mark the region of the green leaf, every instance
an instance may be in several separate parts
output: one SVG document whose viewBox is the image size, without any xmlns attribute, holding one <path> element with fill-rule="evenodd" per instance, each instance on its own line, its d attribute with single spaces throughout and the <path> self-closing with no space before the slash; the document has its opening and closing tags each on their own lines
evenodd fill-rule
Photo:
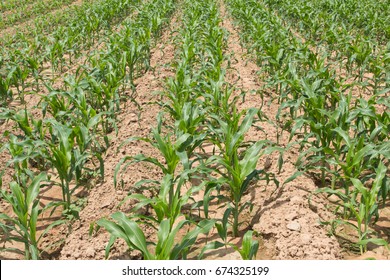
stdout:
<svg viewBox="0 0 390 280">
<path fill-rule="evenodd" d="M 218 241 L 214 241 L 206 244 L 202 249 L 199 255 L 198 254 L 198 259 L 202 259 L 205 252 L 209 250 L 215 250 L 225 246 L 225 244 Z"/>
<path fill-rule="evenodd" d="M 252 232 L 251 230 L 246 232 L 243 238 L 242 247 L 243 248 L 239 251 L 241 255 L 244 260 L 250 260 L 254 257 L 255 257 L 259 247 L 259 244 L 257 240 L 252 240 L 253 230 Z"/>
<path fill-rule="evenodd" d="M 387 241 L 383 239 L 375 238 L 372 238 L 368 239 L 362 240 L 356 243 L 358 245 L 367 245 L 368 243 L 372 243 L 376 245 L 383 246 L 387 246 L 389 245 Z"/>
<path fill-rule="evenodd" d="M 245 152 L 245 156 L 244 157 L 239 163 L 241 168 L 241 172 L 240 177 L 241 181 L 244 181 L 246 177 L 254 171 L 256 167 L 258 160 L 262 154 L 261 155 L 260 151 L 263 147 L 263 141 L 259 141 L 254 144 Z"/>
<path fill-rule="evenodd" d="M 118 221 L 127 237 L 136 249 L 140 250 L 143 254 L 143 256 L 147 259 L 152 259 L 152 255 L 148 252 L 147 245 L 145 237 L 142 231 L 138 226 L 137 223 L 127 218 L 125 214 L 121 212 L 117 212 L 112 215 L 112 218 Z"/>
<path fill-rule="evenodd" d="M 38 196 L 40 189 L 40 185 L 41 181 L 46 180 L 46 178 L 47 178 L 45 173 L 40 173 L 39 175 L 35 177 L 30 185 L 27 190 L 26 202 L 26 206 L 29 207 L 31 207 L 30 206 Z"/>
<path fill-rule="evenodd" d="M 347 147 L 351 147 L 351 143 L 350 138 L 346 132 L 342 129 L 339 127 L 337 127 L 337 128 L 332 131 L 335 131 L 337 133 L 343 138 L 347 145 Z"/>
<path fill-rule="evenodd" d="M 196 228 L 187 233 L 183 238 L 180 244 L 176 246 L 175 247 L 172 251 L 170 259 L 177 259 L 184 249 L 187 249 L 191 247 L 195 242 L 199 234 L 204 234 L 209 232 L 214 225 L 215 224 L 215 220 L 202 220 L 196 227 Z"/>
</svg>

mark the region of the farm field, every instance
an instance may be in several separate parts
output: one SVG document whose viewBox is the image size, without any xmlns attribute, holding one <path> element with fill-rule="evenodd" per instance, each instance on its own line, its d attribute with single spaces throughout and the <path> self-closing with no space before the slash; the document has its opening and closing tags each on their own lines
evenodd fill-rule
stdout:
<svg viewBox="0 0 390 280">
<path fill-rule="evenodd" d="M 352 259 L 390 259 L 390 42 L 390 6 L 386 0 L 318 0 L 314 1 L 292 0 L 117 0 L 24 1 L 4 0 L 0 6 L 0 259 L 269 259 L 284 260 L 307 259 L 331 260 Z"/>
</svg>

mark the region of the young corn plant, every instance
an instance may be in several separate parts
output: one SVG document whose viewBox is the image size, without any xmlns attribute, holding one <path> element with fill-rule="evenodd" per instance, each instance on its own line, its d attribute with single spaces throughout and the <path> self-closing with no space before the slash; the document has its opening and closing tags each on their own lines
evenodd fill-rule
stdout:
<svg viewBox="0 0 390 280">
<path fill-rule="evenodd" d="M 11 87 L 11 83 L 9 79 L 4 77 L 0 76 L 0 104 L 3 106 L 13 99 L 13 95 Z"/>
<path fill-rule="evenodd" d="M 100 154 L 91 152 L 90 148 L 90 144 L 93 138 L 89 134 L 88 129 L 81 126 L 76 127 L 72 129 L 53 120 L 49 120 L 50 126 L 50 132 L 52 140 L 48 145 L 48 149 L 49 153 L 48 158 L 53 168 L 57 171 L 60 181 L 59 183 L 62 189 L 63 200 L 60 204 L 64 206 L 64 215 L 67 215 L 71 217 L 78 217 L 79 209 L 72 202 L 72 196 L 79 186 L 79 182 L 85 170 L 85 166 L 86 162 L 94 157 L 98 158 L 100 162 L 100 174 L 103 178 L 104 176 L 103 160 Z M 72 189 L 70 183 L 75 180 L 76 185 Z"/>
<path fill-rule="evenodd" d="M 97 223 L 99 227 L 104 227 L 111 235 L 110 240 L 106 248 L 106 259 L 108 256 L 110 250 L 116 239 L 120 238 L 124 240 L 130 249 L 140 251 L 145 260 L 169 260 L 186 259 L 191 248 L 195 243 L 199 235 L 208 233 L 212 228 L 215 222 L 214 220 L 203 220 L 198 223 L 193 225 L 194 228 L 190 230 L 178 241 L 176 240 L 180 230 L 186 225 L 192 225 L 191 221 L 185 220 L 181 220 L 172 227 L 173 222 L 166 218 L 160 222 L 158 226 L 157 239 L 157 243 L 147 241 L 142 230 L 136 222 L 131 217 L 127 217 L 123 212 L 118 212 L 112 215 L 112 218 L 115 222 L 104 219 L 99 220 Z"/>
<path fill-rule="evenodd" d="M 210 242 L 205 245 L 202 250 L 197 259 L 202 259 L 206 251 L 218 249 L 223 247 L 227 248 L 230 247 L 234 249 L 235 251 L 239 252 L 243 260 L 251 260 L 256 257 L 259 248 L 259 244 L 258 240 L 253 240 L 253 231 L 250 230 L 245 233 L 242 240 L 242 244 L 241 248 L 233 243 L 228 242 L 228 219 L 233 208 L 228 208 L 225 212 L 222 219 L 220 223 L 216 222 L 215 226 L 217 229 L 219 235 L 223 242 L 215 241 Z"/>
<path fill-rule="evenodd" d="M 386 174 L 387 168 L 381 161 L 376 171 L 376 176 L 370 187 L 365 186 L 358 178 L 349 178 L 353 185 L 352 193 L 346 194 L 338 190 L 327 188 L 321 189 L 317 191 L 335 195 L 342 199 L 344 206 L 350 210 L 352 218 L 356 221 L 356 224 L 349 221 L 336 219 L 332 222 L 334 231 L 339 224 L 347 224 L 357 230 L 358 237 L 357 245 L 359 245 L 361 254 L 367 251 L 367 244 L 372 243 L 378 245 L 388 246 L 388 243 L 384 239 L 371 237 L 373 233 L 374 233 L 370 227 L 372 221 L 375 216 L 374 223 L 379 219 L 379 200 L 381 196 L 381 191 L 384 189 L 388 189 L 388 177 Z"/>
<path fill-rule="evenodd" d="M 8 247 L 4 248 L 0 248 L 0 250 L 12 251 L 24 255 L 25 259 L 39 259 L 40 255 L 39 242 L 44 235 L 53 227 L 64 222 L 61 220 L 56 221 L 48 226 L 42 233 L 37 234 L 39 216 L 50 207 L 50 204 L 40 209 L 39 196 L 39 192 L 44 181 L 47 181 L 47 177 L 45 173 L 33 174 L 31 171 L 25 170 L 25 174 L 19 176 L 25 178 L 20 180 L 21 184 L 14 181 L 10 183 L 10 190 L 9 192 L 3 189 L 0 190 L 0 197 L 12 206 L 13 215 L 9 215 L 5 213 L 0 213 L 0 228 L 3 232 L 6 241 L 11 242 L 15 242 L 24 244 L 24 252 L 17 248 Z"/>
<path fill-rule="evenodd" d="M 174 179 L 172 175 L 168 174 L 164 176 L 161 182 L 149 182 L 148 186 L 143 186 L 146 181 L 141 181 L 136 184 L 137 187 L 141 185 L 143 189 L 151 189 L 150 183 L 156 183 L 155 189 L 159 191 L 156 196 L 149 198 L 142 194 L 131 194 L 124 200 L 133 199 L 138 201 L 132 210 L 133 213 L 139 210 L 143 207 L 151 207 L 155 212 L 153 217 L 149 217 L 144 215 L 138 215 L 143 219 L 149 219 L 159 223 L 164 219 L 169 219 L 173 224 L 182 214 L 182 209 L 184 205 L 188 204 L 194 194 L 203 188 L 203 184 L 196 187 L 192 186 L 186 191 L 184 191 L 185 184 L 187 183 L 189 177 L 189 173 L 194 173 L 196 170 L 191 170 L 181 174 L 178 178 Z"/>
<path fill-rule="evenodd" d="M 26 81 L 27 79 L 30 74 L 30 70 L 26 67 L 23 65 L 17 63 L 13 63 L 8 70 L 7 80 L 9 81 L 9 85 L 16 87 L 18 95 L 18 96 L 23 104 L 25 101 L 24 97 L 26 86 L 27 88 Z"/>
<path fill-rule="evenodd" d="M 261 178 L 270 181 L 270 175 L 264 170 L 256 168 L 258 160 L 265 152 L 265 148 L 270 144 L 266 141 L 260 141 L 250 144 L 244 142 L 244 136 L 251 126 L 255 115 L 258 110 L 250 108 L 240 124 L 240 119 L 245 113 L 245 111 L 238 113 L 236 108 L 234 107 L 231 112 L 223 117 L 217 116 L 212 116 L 212 120 L 216 122 L 208 127 L 213 134 L 211 142 L 219 148 L 222 154 L 211 156 L 207 163 L 218 167 L 215 171 L 221 175 L 223 179 L 219 180 L 220 183 L 228 185 L 229 189 L 229 194 L 227 198 L 229 202 L 233 219 L 232 227 L 233 231 L 233 236 L 239 236 L 239 214 L 250 204 L 249 202 L 243 203 L 242 198 L 249 187 L 251 182 L 261 174 L 265 177 Z M 245 147 L 244 151 L 241 150 Z"/>
<path fill-rule="evenodd" d="M 45 151 L 45 143 L 39 140 L 34 140 L 27 138 L 20 141 L 16 135 L 10 134 L 8 142 L 4 144 L 0 151 L 6 149 L 10 156 L 11 156 L 11 160 L 7 161 L 6 167 L 13 167 L 14 172 L 12 176 L 14 181 L 19 184 L 23 183 L 19 181 L 23 176 L 26 170 L 31 166 L 37 167 L 41 169 L 47 169 L 47 166 L 45 166 L 45 160 L 44 160 L 46 156 Z"/>
<path fill-rule="evenodd" d="M 191 162 L 188 157 L 187 148 L 189 147 L 193 140 L 190 134 L 186 133 L 181 135 L 174 143 L 171 138 L 173 138 L 171 134 L 162 135 L 161 131 L 162 119 L 160 115 L 157 128 L 152 129 L 152 138 L 146 138 L 134 137 L 129 139 L 122 144 L 123 145 L 129 142 L 139 140 L 150 144 L 158 150 L 159 150 L 165 161 L 163 164 L 156 158 L 144 156 L 142 153 L 135 156 L 127 156 L 120 161 L 115 170 L 114 181 L 115 187 L 117 184 L 117 177 L 121 169 L 125 170 L 129 164 L 137 162 L 148 162 L 158 167 L 162 171 L 164 175 L 168 175 L 176 176 L 175 172 L 180 162 L 186 171 L 190 169 Z M 128 163 L 125 161 L 131 161 Z"/>
</svg>

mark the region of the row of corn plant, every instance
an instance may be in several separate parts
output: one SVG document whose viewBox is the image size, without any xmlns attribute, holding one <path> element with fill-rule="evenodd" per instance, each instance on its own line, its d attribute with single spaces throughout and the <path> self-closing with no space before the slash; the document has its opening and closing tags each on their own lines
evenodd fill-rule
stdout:
<svg viewBox="0 0 390 280">
<path fill-rule="evenodd" d="M 153 210 L 153 215 L 135 215 L 127 216 L 121 212 L 116 213 L 112 215 L 113 221 L 102 219 L 97 222 L 98 226 L 102 226 L 111 233 L 111 238 L 106 250 L 107 257 L 113 243 L 117 238 L 121 238 L 125 240 L 129 248 L 140 251 L 145 259 L 170 259 L 185 258 L 190 248 L 195 242 L 199 234 L 203 233 L 207 233 L 214 224 L 214 220 L 206 220 L 202 221 L 186 234 L 177 242 L 177 233 L 186 226 L 195 222 L 186 219 L 179 221 L 183 215 L 183 207 L 188 201 L 195 190 L 190 188 L 183 196 L 183 189 L 190 175 L 194 171 L 185 170 L 178 176 L 177 169 L 180 163 L 187 167 L 189 159 L 186 152 L 190 135 L 184 135 L 175 141 L 171 141 L 171 135 L 162 135 L 162 118 L 159 118 L 159 122 L 157 128 L 153 130 L 153 136 L 150 138 L 136 138 L 130 139 L 130 141 L 141 140 L 148 142 L 160 150 L 166 162 L 164 163 L 155 158 L 147 157 L 141 154 L 137 156 L 124 158 L 121 162 L 131 161 L 126 164 L 144 161 L 155 165 L 160 168 L 164 176 L 160 182 L 155 180 L 142 181 L 136 184 L 143 188 L 147 184 L 149 189 L 156 195 L 152 198 L 148 198 L 141 194 L 131 194 L 128 198 L 135 199 L 139 201 L 132 211 L 136 211 L 142 207 L 149 205 Z M 164 11 L 167 13 L 175 7 L 172 5 L 173 1 L 157 1 L 154 5 L 150 5 L 150 10 L 146 10 L 145 16 L 158 12 Z M 152 245 L 145 237 L 140 225 L 141 223 L 145 223 L 157 228 L 157 237 L 158 241 Z M 150 26 L 144 25 L 144 28 L 154 28 L 154 32 L 158 31 L 155 27 L 161 28 L 161 20 L 158 26 Z M 118 165 L 116 173 L 118 173 L 122 165 Z M 159 15 L 163 16 L 164 12 Z"/>
<path fill-rule="evenodd" d="M 32 3 L 33 2 L 37 0 L 27 0 L 23 2 L 21 2 L 17 0 L 10 0 L 8 1 L 2 1 L 0 4 L 0 8 L 3 12 L 4 11 L 12 10 L 20 6 Z"/>
<path fill-rule="evenodd" d="M 90 156 L 96 157 L 100 163 L 101 175 L 103 171 L 101 154 L 104 150 L 99 139 L 103 138 L 104 142 L 108 145 L 108 139 L 105 134 L 109 133 L 115 125 L 115 115 L 119 107 L 119 85 L 125 81 L 126 67 L 131 69 L 131 61 L 127 63 L 116 57 L 111 51 L 107 50 L 106 58 L 100 59 L 99 64 L 94 64 L 97 60 L 92 57 L 90 67 L 76 72 L 76 77 L 70 76 L 65 79 L 65 90 L 59 90 L 49 87 L 50 94 L 42 96 L 41 105 L 43 117 L 50 114 L 55 120 L 42 123 L 41 121 L 36 122 L 32 121 L 32 125 L 38 123 L 40 130 L 48 130 L 52 137 L 52 142 L 61 141 L 57 144 L 50 145 L 51 163 L 59 173 L 61 186 L 63 190 L 63 195 L 66 211 L 71 208 L 71 195 L 77 188 L 70 190 L 69 185 L 75 178 L 77 183 L 81 177 L 81 167 L 89 160 Z M 13 120 L 21 127 L 21 122 L 26 136 L 31 138 L 34 128 L 30 128 L 27 111 L 21 114 L 9 111 L 4 116 Z M 44 141 L 45 132 L 40 132 L 37 140 Z M 125 75 L 118 75 L 113 69 L 123 71 Z M 126 51 L 125 47 L 131 48 L 131 46 L 122 46 L 121 52 Z M 139 24 L 143 24 L 144 20 L 140 15 Z M 148 41 L 143 48 L 150 48 Z M 137 50 L 137 55 L 143 54 L 141 50 Z M 68 141 L 73 138 L 76 141 Z"/>
<path fill-rule="evenodd" d="M 54 74 L 58 71 L 63 72 L 64 68 L 70 68 L 74 61 L 85 54 L 82 50 L 87 50 L 92 46 L 99 42 L 100 36 L 106 31 L 111 32 L 114 23 L 122 20 L 130 14 L 136 9 L 137 0 L 111 0 L 109 1 L 101 1 L 94 3 L 89 3 L 89 6 L 83 6 L 84 9 L 73 15 L 73 20 L 66 25 L 58 28 L 50 34 L 38 33 L 33 37 L 25 37 L 18 33 L 14 37 L 21 37 L 20 39 L 10 43 L 7 48 L 3 48 L 0 55 L 2 59 L 0 74 L 0 79 L 4 85 L 1 94 L 3 103 L 9 101 L 13 96 L 13 91 L 17 90 L 17 93 L 22 102 L 25 92 L 30 93 L 38 90 L 47 80 L 46 68 L 49 63 L 51 70 L 51 77 L 52 83 L 61 73 Z"/>
<path fill-rule="evenodd" d="M 109 251 L 114 241 L 118 238 L 124 239 L 129 247 L 131 249 L 140 251 L 144 259 L 171 259 L 186 258 L 191 247 L 195 242 L 199 234 L 209 232 L 215 221 L 211 219 L 197 223 L 183 215 L 183 206 L 188 204 L 193 195 L 201 186 L 190 188 L 187 192 L 184 188 L 195 171 L 190 169 L 189 151 L 191 147 L 191 135 L 187 133 L 176 139 L 171 133 L 164 135 L 162 131 L 163 116 L 158 118 L 157 128 L 153 129 L 151 138 L 132 138 L 128 141 L 146 141 L 160 151 L 165 161 L 160 161 L 156 158 L 147 157 L 142 154 L 132 157 L 125 157 L 116 168 L 115 183 L 120 172 L 130 164 L 137 162 L 147 162 L 158 167 L 164 173 L 162 180 L 143 180 L 137 183 L 135 187 L 143 189 L 147 188 L 155 195 L 149 198 L 141 194 L 132 192 L 127 198 L 139 201 L 132 210 L 133 214 L 127 217 L 122 211 L 112 215 L 114 222 L 103 218 L 97 222 L 98 226 L 103 226 L 111 235 L 110 241 L 106 248 L 106 256 L 108 257 Z M 157 242 L 147 241 L 140 225 L 147 224 L 157 230 Z M 148 206 L 154 210 L 149 216 L 136 213 L 140 208 Z M 192 228 L 177 241 L 177 234 L 187 226 Z M 161 10 L 161 6 L 173 1 L 158 1 L 156 8 Z"/>
<path fill-rule="evenodd" d="M 361 34 L 355 31 L 355 19 L 353 11 L 349 10 L 348 16 L 344 14 L 343 9 L 336 9 L 334 5 L 331 1 L 320 1 L 317 3 L 301 1 L 292 3 L 291 1 L 264 1 L 268 8 L 273 11 L 277 10 L 287 21 L 287 26 L 293 25 L 305 39 L 311 42 L 312 48 L 316 48 L 318 52 L 326 52 L 328 61 L 332 60 L 334 67 L 338 68 L 342 75 L 347 75 L 359 83 L 359 87 L 364 89 L 366 93 L 370 95 L 386 89 L 388 87 L 387 78 L 387 60 L 389 49 L 386 45 L 387 41 L 383 39 L 379 41 L 369 36 L 377 34 L 371 30 L 369 34 Z M 366 23 L 369 19 L 381 21 L 389 17 L 388 11 L 379 17 L 375 16 L 377 7 L 372 7 L 373 1 L 368 1 L 368 13 Z M 342 22 L 349 16 L 353 19 L 348 26 Z M 379 31 L 387 30 L 385 27 L 373 29 Z M 351 1 L 355 4 L 361 3 L 357 1 Z M 328 13 L 328 9 L 332 9 L 332 13 Z M 339 4 L 343 6 L 347 3 Z M 352 5 L 355 9 L 357 5 Z"/>
<path fill-rule="evenodd" d="M 111 222 L 105 219 L 99 220 L 98 225 L 106 228 L 111 234 L 112 238 L 107 247 L 107 253 L 116 238 L 124 238 L 131 249 L 139 250 L 145 259 L 150 259 L 149 250 L 134 243 L 136 235 L 126 228 L 125 223 L 129 224 L 133 221 L 145 223 L 153 221 L 153 226 L 158 228 L 157 243 L 152 243 L 158 259 L 186 257 L 198 234 L 208 232 L 214 225 L 217 229 L 222 241 L 211 242 L 205 245 L 199 257 L 202 257 L 205 251 L 229 245 L 238 251 L 245 260 L 255 257 L 258 247 L 258 241 L 252 239 L 253 231 L 246 231 L 241 249 L 227 241 L 228 229 L 231 225 L 233 236 L 239 236 L 240 214 L 243 210 L 250 206 L 249 202 L 244 203 L 242 199 L 254 178 L 269 180 L 271 176 L 263 170 L 256 169 L 258 159 L 264 152 L 270 152 L 269 143 L 265 141 L 251 143 L 243 140 L 258 112 L 256 109 L 238 111 L 236 104 L 238 97 L 230 100 L 233 90 L 229 84 L 224 81 L 225 70 L 221 64 L 228 58 L 222 53 L 226 46 L 226 33 L 219 25 L 221 20 L 218 6 L 215 1 L 200 1 L 195 3 L 188 1 L 185 5 L 182 18 L 183 25 L 175 40 L 178 52 L 175 59 L 176 74 L 173 78 L 169 78 L 163 96 L 166 101 L 161 103 L 174 125 L 167 127 L 169 132 L 163 132 L 161 127 L 163 117 L 159 117 L 157 128 L 152 130 L 151 138 L 132 138 L 128 141 L 142 140 L 148 142 L 161 152 L 164 162 L 142 155 L 125 157 L 117 166 L 116 177 L 130 164 L 138 162 L 147 162 L 159 167 L 164 175 L 162 180 L 143 180 L 137 183 L 127 198 L 139 201 L 133 209 L 136 214 L 142 207 L 151 207 L 154 211 L 152 217 L 138 214 L 126 219 L 123 213 L 117 213 L 112 216 L 117 222 Z M 172 233 L 176 233 L 186 223 L 195 224 L 174 247 L 173 242 L 164 254 L 160 255 L 161 237 L 170 238 Z M 222 219 L 209 219 L 209 205 L 213 199 L 219 199 L 226 209 Z M 193 209 L 203 207 L 204 217 L 199 223 L 193 219 L 191 212 L 183 215 L 183 205 L 190 204 Z M 208 159 L 203 156 L 207 145 L 214 145 L 214 155 Z M 151 190 L 154 195 L 150 198 L 135 192 L 138 188 Z M 194 196 L 199 192 L 205 197 L 197 202 Z M 224 186 L 228 187 L 230 193 L 226 194 L 222 190 Z M 182 242 L 187 242 L 188 247 L 184 252 Z M 182 221 L 179 228 L 175 226 L 178 220 Z M 172 255 L 175 249 L 181 253 Z M 192 241 L 187 240 L 188 236 L 192 236 Z M 201 182 L 194 186 L 195 181 Z M 187 184 L 187 190 L 182 189 Z M 215 177 L 214 172 L 220 174 Z"/>
<path fill-rule="evenodd" d="M 23 25 L 19 26 L 21 28 L 15 29 L 16 34 L 3 32 L 0 38 L 0 45 L 6 47 L 11 43 L 18 41 L 23 40 L 27 37 L 35 37 L 33 36 L 41 33 L 48 34 L 52 32 L 59 26 L 65 25 L 72 21 L 74 14 L 79 13 L 84 9 L 88 9 L 94 0 L 84 0 L 78 5 L 71 5 L 67 6 L 60 10 L 55 10 L 50 13 L 37 15 L 34 19 L 29 22 L 34 28 L 27 28 Z M 18 3 L 28 3 L 29 0 Z"/>
<path fill-rule="evenodd" d="M 348 29 L 352 33 L 363 35 L 382 42 L 386 42 L 390 35 L 386 21 L 388 21 L 390 14 L 389 8 L 384 1 L 374 1 L 370 0 L 360 1 L 353 0 L 343 1 L 332 1 L 328 0 L 316 1 L 309 1 L 271 0 L 266 0 L 265 2 L 271 8 L 283 14 L 292 23 L 301 30 L 305 29 L 307 30 L 311 29 L 312 36 L 316 36 L 319 39 L 325 36 L 330 39 L 337 39 L 338 33 Z M 342 28 L 333 29 L 332 26 L 337 26 Z M 377 14 L 380 9 L 381 15 Z M 323 30 L 325 33 L 321 34 Z"/>
<path fill-rule="evenodd" d="M 242 40 L 250 50 L 254 50 L 257 61 L 265 70 L 268 85 L 275 88 L 280 107 L 277 117 L 281 123 L 282 129 L 290 131 L 290 140 L 297 136 L 301 139 L 295 143 L 300 147 L 301 154 L 296 165 L 299 172 L 320 171 L 321 192 L 337 195 L 342 202 L 341 209 L 344 220 L 353 219 L 358 221 L 357 231 L 361 252 L 365 251 L 367 243 L 386 244 L 384 240 L 377 238 L 367 227 L 378 219 L 380 207 L 389 199 L 389 175 L 382 170 L 389 164 L 389 148 L 388 144 L 389 130 L 389 114 L 386 90 L 377 93 L 367 100 L 360 98 L 353 98 L 350 90 L 351 86 L 344 81 L 338 81 L 335 74 L 327 64 L 325 58 L 317 55 L 311 51 L 307 44 L 295 38 L 276 16 L 260 2 L 233 0 L 228 2 L 231 13 L 242 30 Z M 379 104 L 385 108 L 383 111 L 378 109 Z"/>
<path fill-rule="evenodd" d="M 111 126 L 115 124 L 115 115 L 118 111 L 119 89 L 126 83 L 125 78 L 133 61 L 125 61 L 115 53 L 124 53 L 132 51 L 137 57 L 143 57 L 144 61 L 149 61 L 151 38 L 158 35 L 157 28 L 161 28 L 165 23 L 164 16 L 168 16 L 172 9 L 172 3 L 168 2 L 161 11 L 162 5 L 147 3 L 140 7 L 140 12 L 134 22 L 124 22 L 135 28 L 125 36 L 117 36 L 116 39 L 138 40 L 143 48 L 133 50 L 130 44 L 120 44 L 116 40 L 111 40 L 111 45 L 107 47 L 106 52 L 102 51 L 94 57 L 90 58 L 90 63 L 78 70 L 75 75 L 66 77 L 63 89 L 57 89 L 50 85 L 46 85 L 51 93 L 42 96 L 40 104 L 42 111 L 43 119 L 36 119 L 26 109 L 18 112 L 9 109 L 4 111 L 1 116 L 4 120 L 15 123 L 17 127 L 24 134 L 22 142 L 11 132 L 4 134 L 7 141 L 2 149 L 7 149 L 13 159 L 6 165 L 15 168 L 14 178 L 16 183 L 20 185 L 26 185 L 26 174 L 33 178 L 36 172 L 35 168 L 47 170 L 52 169 L 58 177 L 47 180 L 50 186 L 58 184 L 62 188 L 63 201 L 52 203 L 40 210 L 36 209 L 40 214 L 45 208 L 63 207 L 65 216 L 77 218 L 79 209 L 72 196 L 79 187 L 86 184 L 83 180 L 90 176 L 95 177 L 97 171 L 104 178 L 103 153 L 105 149 L 102 138 L 107 146 L 109 142 L 107 135 Z M 6 241 L 15 240 L 12 234 L 19 226 L 20 220 L 5 215 L 2 219 L 2 229 L 10 234 Z M 36 237 L 28 239 L 29 235 L 24 235 L 16 240 L 34 247 L 34 253 L 25 254 L 25 258 L 38 258 Z M 14 206 L 15 201 L 8 199 L 13 196 L 4 189 L 2 193 L 5 199 Z M 141 36 L 137 35 L 141 28 L 149 35 L 148 40 L 143 40 Z M 156 18 L 160 18 L 159 26 L 146 24 Z M 34 203 L 38 203 L 39 197 L 34 186 Z M 125 75 L 118 75 L 113 69 L 123 71 Z M 53 226 L 63 222 L 58 220 Z M 13 222 L 13 227 L 6 226 Z M 22 232 L 29 233 L 29 228 Z M 36 225 L 37 217 L 35 217 L 34 224 Z M 50 229 L 50 225 L 43 234 Z M 5 250 L 11 250 L 6 246 Z M 97 56 L 101 57 L 99 62 Z"/>
<path fill-rule="evenodd" d="M 66 0 L 64 1 L 56 0 L 54 1 L 38 1 L 32 4 L 28 5 L 24 5 L 18 6 L 13 8 L 12 11 L 5 16 L 0 18 L 0 30 L 12 25 L 20 24 L 39 14 L 51 12 L 49 11 L 60 8 L 64 6 L 64 5 L 68 5 L 74 2 L 74 0 Z"/>
</svg>

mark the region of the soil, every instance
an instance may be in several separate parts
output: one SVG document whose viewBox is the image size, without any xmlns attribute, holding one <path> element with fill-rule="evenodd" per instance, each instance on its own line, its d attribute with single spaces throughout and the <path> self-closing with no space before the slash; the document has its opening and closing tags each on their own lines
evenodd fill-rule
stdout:
<svg viewBox="0 0 390 280">
<path fill-rule="evenodd" d="M 111 145 L 105 156 L 105 180 L 97 183 L 91 188 L 86 188 L 77 193 L 77 197 L 84 201 L 84 207 L 80 213 L 80 219 L 74 221 L 71 225 L 63 225 L 52 230 L 43 240 L 42 247 L 55 243 L 43 257 L 50 259 L 70 260 L 81 259 L 105 259 L 105 247 L 109 240 L 108 232 L 101 230 L 90 234 L 91 225 L 101 218 L 106 218 L 117 211 L 129 211 L 132 202 L 127 202 L 118 207 L 135 183 L 142 179 L 162 179 L 161 171 L 149 164 L 138 163 L 129 165 L 121 174 L 118 186 L 114 187 L 114 174 L 117 164 L 126 156 L 132 156 L 142 153 L 148 156 L 159 157 L 158 152 L 150 145 L 140 141 L 134 141 L 122 145 L 125 140 L 133 136 L 148 137 L 151 130 L 157 123 L 156 118 L 162 107 L 156 104 L 161 98 L 157 93 L 163 90 L 167 78 L 173 76 L 175 72 L 172 66 L 175 56 L 174 31 L 180 27 L 180 15 L 176 13 L 152 52 L 151 63 L 152 69 L 136 80 L 136 91 L 127 93 L 135 98 L 122 103 L 122 112 L 118 115 L 118 132 L 112 132 L 109 136 Z M 308 259 L 312 260 L 363 259 L 367 258 L 390 259 L 390 253 L 383 247 L 373 247 L 364 255 L 349 251 L 340 240 L 330 233 L 330 228 L 322 223 L 335 218 L 328 198 L 323 195 L 315 195 L 314 192 L 318 187 L 313 179 L 307 176 L 301 176 L 288 184 L 283 184 L 296 170 L 295 163 L 299 155 L 298 149 L 291 147 L 283 155 L 284 162 L 282 170 L 278 170 L 278 153 L 262 156 L 257 166 L 273 173 L 280 184 L 259 181 L 251 187 L 244 200 L 252 201 L 254 205 L 253 211 L 243 213 L 241 219 L 247 221 L 242 225 L 242 229 L 251 229 L 257 232 L 260 246 L 256 259 L 275 259 L 279 260 Z M 235 87 L 235 95 L 246 92 L 245 98 L 239 101 L 238 109 L 259 108 L 268 119 L 259 121 L 255 124 L 263 130 L 253 127 L 248 133 L 247 140 L 256 141 L 266 139 L 286 148 L 289 141 L 287 133 L 277 140 L 278 124 L 275 118 L 279 106 L 271 92 L 259 96 L 258 91 L 263 85 L 257 74 L 260 70 L 240 44 L 239 35 L 221 0 L 221 26 L 228 31 L 226 54 L 230 56 L 230 68 L 227 72 L 226 81 Z M 123 241 L 117 240 L 110 253 L 110 259 L 141 259 L 140 253 L 130 252 Z M 375 229 L 382 238 L 390 239 L 389 233 L 390 223 L 390 209 L 388 205 L 382 212 Z M 205 259 L 241 259 L 239 254 L 232 249 L 212 250 L 205 254 Z M 62 197 L 60 189 L 52 188 L 42 194 L 42 204 Z M 189 257 L 195 259 L 206 237 L 201 237 Z M 221 217 L 224 213 L 214 205 L 210 210 L 214 217 Z M 0 259 L 15 258 L 21 257 L 10 253 L 0 253 Z M 11 208 L 0 201 L 1 212 L 10 212 Z M 62 213 L 57 212 L 51 217 L 45 217 L 44 222 L 50 222 Z M 218 235 L 214 229 L 206 239 L 216 240 Z M 229 239 L 231 243 L 240 245 L 241 237 Z M 2 152 L 0 160 L 4 163 L 9 157 Z M 10 173 L 3 180 L 4 185 L 10 181 Z M 0 129 L 3 133 L 7 128 L 7 124 L 3 124 Z M 36 104 L 37 100 L 28 100 L 27 104 Z M 353 238 L 353 232 L 349 232 L 348 237 Z M 146 235 L 153 233 L 146 230 Z"/>
</svg>

